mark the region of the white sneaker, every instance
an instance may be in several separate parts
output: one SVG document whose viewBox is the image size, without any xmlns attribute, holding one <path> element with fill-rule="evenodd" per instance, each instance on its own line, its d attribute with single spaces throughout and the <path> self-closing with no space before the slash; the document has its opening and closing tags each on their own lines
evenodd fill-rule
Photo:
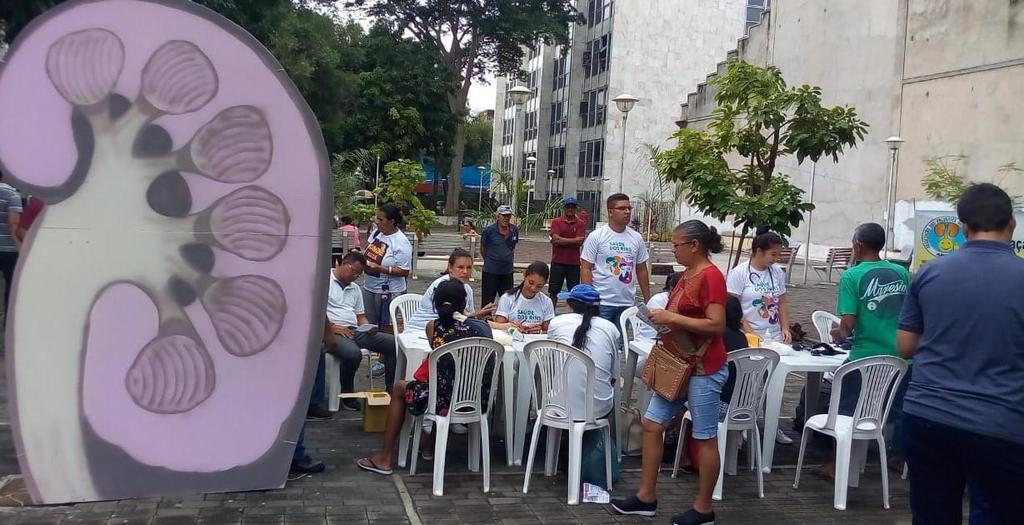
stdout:
<svg viewBox="0 0 1024 525">
<path fill-rule="evenodd" d="M 776 439 L 776 443 L 783 445 L 788 445 L 793 443 L 793 440 L 784 433 L 781 429 L 777 429 Z"/>
<path fill-rule="evenodd" d="M 468 434 L 468 427 L 464 424 L 452 424 L 450 430 L 454 434 L 460 435 L 464 435 Z"/>
</svg>

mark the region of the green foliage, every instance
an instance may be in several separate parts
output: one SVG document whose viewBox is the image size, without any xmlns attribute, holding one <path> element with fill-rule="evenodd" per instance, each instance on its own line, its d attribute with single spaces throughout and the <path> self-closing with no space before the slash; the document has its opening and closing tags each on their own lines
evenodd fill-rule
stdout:
<svg viewBox="0 0 1024 525">
<path fill-rule="evenodd" d="M 431 228 L 437 225 L 438 221 L 435 213 L 423 207 L 422 203 L 416 196 L 415 189 L 418 184 L 425 182 L 426 177 L 422 168 L 417 162 L 407 159 L 400 159 L 385 164 L 384 171 L 386 176 L 375 192 L 380 202 L 395 204 L 406 210 L 405 215 L 409 228 L 422 238 L 430 234 Z"/>
<path fill-rule="evenodd" d="M 465 138 L 466 142 L 463 165 L 474 166 L 486 165 L 490 163 L 491 157 L 493 129 L 493 123 L 482 116 L 478 116 L 468 121 L 465 130 Z"/>
<path fill-rule="evenodd" d="M 520 226 L 535 229 L 540 228 L 545 220 L 556 216 L 561 213 L 562 205 L 560 199 L 550 199 L 541 206 L 536 206 L 531 202 L 529 212 L 527 214 L 527 201 L 530 189 L 530 183 L 522 179 L 514 181 L 511 173 L 503 170 L 492 170 L 491 175 L 491 194 L 495 197 L 485 204 L 479 212 L 472 210 L 469 215 L 479 229 L 494 222 L 499 205 L 511 205 L 512 201 L 516 203 L 515 209 L 517 214 L 516 219 Z"/>
<path fill-rule="evenodd" d="M 932 199 L 952 203 L 957 202 L 970 184 L 960 170 L 961 163 L 967 161 L 968 157 L 964 155 L 945 155 L 925 159 L 926 173 L 922 179 L 922 185 L 927 196 Z M 1014 161 L 1000 166 L 997 170 L 1003 176 L 992 183 L 1005 188 L 1005 181 L 1008 176 L 1016 175 L 1024 172 Z M 1019 208 L 1024 202 L 1024 196 L 1018 195 L 1010 195 L 1015 208 Z"/>
<path fill-rule="evenodd" d="M 332 195 L 334 196 L 335 214 L 339 216 L 349 215 L 353 217 L 355 224 L 365 226 L 373 216 L 374 212 L 373 205 L 367 203 L 367 197 L 372 198 L 372 194 L 365 189 L 373 184 L 368 175 L 373 173 L 375 158 L 368 150 L 357 150 L 341 154 L 335 154 L 332 158 L 331 166 L 332 176 Z"/>
<path fill-rule="evenodd" d="M 717 85 L 716 108 L 706 130 L 681 129 L 673 135 L 679 141 L 676 146 L 657 155 L 657 168 L 668 180 L 676 182 L 685 190 L 687 203 L 719 221 L 732 220 L 746 231 L 765 223 L 784 236 L 800 223 L 804 213 L 814 209 L 812 204 L 803 202 L 802 191 L 791 184 L 788 178 L 774 174 L 779 156 L 796 155 L 798 162 L 808 158 L 815 162 L 825 156 L 837 161 L 840 153 L 864 138 L 868 124 L 858 119 L 854 109 L 847 107 L 822 107 L 820 88 L 806 85 L 795 88 L 787 87 L 779 69 L 773 66 L 761 67 L 735 59 L 729 62 L 725 73 L 712 81 Z M 744 158 L 742 167 L 732 168 L 725 159 L 733 152 Z"/>
</svg>

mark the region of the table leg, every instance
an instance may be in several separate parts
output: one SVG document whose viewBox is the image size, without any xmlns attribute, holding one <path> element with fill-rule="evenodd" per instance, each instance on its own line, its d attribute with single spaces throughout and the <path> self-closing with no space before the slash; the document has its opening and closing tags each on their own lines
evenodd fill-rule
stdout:
<svg viewBox="0 0 1024 525">
<path fill-rule="evenodd" d="M 522 465 L 522 461 L 526 439 L 526 431 L 532 396 L 534 379 L 527 360 L 524 354 L 517 354 L 519 365 L 519 372 L 517 376 L 517 396 L 515 404 L 515 422 L 514 445 L 513 449 L 514 455 L 513 464 L 517 466 Z"/>
<path fill-rule="evenodd" d="M 515 436 L 513 427 L 514 425 L 514 402 L 515 398 L 513 390 L 515 372 L 514 367 L 514 363 L 516 358 L 514 354 L 510 352 L 506 352 L 503 357 L 502 372 L 503 397 L 502 401 L 504 408 L 504 435 L 508 467 L 513 465 L 514 447 L 514 442 Z"/>
<path fill-rule="evenodd" d="M 778 428 L 779 418 L 786 381 L 790 368 L 781 363 L 773 372 L 769 382 L 766 400 L 764 424 L 765 428 L 762 449 L 763 473 L 771 473 L 775 442 L 775 438 Z"/>
</svg>

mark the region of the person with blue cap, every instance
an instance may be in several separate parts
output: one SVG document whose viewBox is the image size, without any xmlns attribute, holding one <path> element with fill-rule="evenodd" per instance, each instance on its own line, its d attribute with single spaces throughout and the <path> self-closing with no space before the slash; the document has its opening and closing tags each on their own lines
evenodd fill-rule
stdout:
<svg viewBox="0 0 1024 525">
<path fill-rule="evenodd" d="M 601 298 L 595 287 L 580 283 L 567 292 L 561 292 L 557 298 L 566 300 L 572 312 L 556 316 L 548 325 L 548 338 L 574 347 L 593 357 L 595 366 L 594 401 L 594 415 L 598 418 L 607 416 L 613 408 L 614 380 L 617 376 L 616 356 L 621 344 L 620 332 L 614 324 L 600 317 L 599 308 Z M 579 362 L 569 372 L 569 388 L 573 391 L 567 396 L 570 401 L 570 412 L 573 419 L 584 419 L 586 407 L 586 368 Z"/>
<path fill-rule="evenodd" d="M 493 303 L 497 297 L 503 294 L 514 286 L 514 254 L 519 238 L 518 227 L 511 223 L 513 214 L 511 207 L 507 205 L 500 205 L 497 210 L 495 216 L 496 222 L 482 230 L 480 237 L 480 253 L 484 260 L 481 282 L 481 304 L 487 305 Z"/>
<path fill-rule="evenodd" d="M 557 306 L 558 294 L 562 291 L 564 282 L 565 289 L 571 289 L 580 283 L 581 248 L 586 238 L 586 222 L 577 216 L 577 200 L 573 197 L 566 197 L 563 202 L 563 215 L 553 219 L 550 228 L 550 241 L 552 245 L 551 264 L 549 287 L 549 294 L 553 304 Z"/>
</svg>

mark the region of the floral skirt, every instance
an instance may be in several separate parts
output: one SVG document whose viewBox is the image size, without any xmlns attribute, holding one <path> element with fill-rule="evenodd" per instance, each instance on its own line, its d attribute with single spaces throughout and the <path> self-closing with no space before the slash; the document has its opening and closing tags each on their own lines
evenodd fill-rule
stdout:
<svg viewBox="0 0 1024 525">
<path fill-rule="evenodd" d="M 454 360 L 449 356 L 444 356 L 439 359 L 437 382 L 438 387 L 436 412 L 440 416 L 446 416 L 450 407 L 454 378 Z M 420 381 L 409 381 L 406 386 L 405 398 L 407 409 L 413 416 L 421 416 L 427 411 L 429 400 L 429 383 Z M 493 376 L 494 366 L 493 362 L 489 362 L 486 366 L 483 379 L 482 396 L 482 409 L 486 412 Z"/>
</svg>

